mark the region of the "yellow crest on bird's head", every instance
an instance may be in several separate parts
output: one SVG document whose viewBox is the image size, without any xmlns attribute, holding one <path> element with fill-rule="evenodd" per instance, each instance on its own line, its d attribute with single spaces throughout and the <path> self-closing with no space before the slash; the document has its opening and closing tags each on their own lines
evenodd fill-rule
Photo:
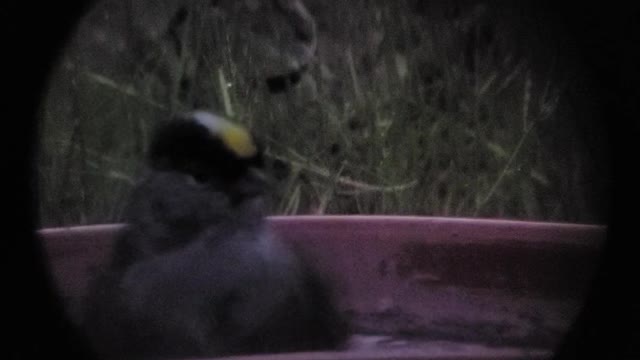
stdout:
<svg viewBox="0 0 640 360">
<path fill-rule="evenodd" d="M 254 156 L 258 152 L 251 136 L 247 130 L 241 127 L 235 125 L 223 130 L 221 138 L 227 147 L 235 153 L 238 157 L 247 158 Z"/>
<path fill-rule="evenodd" d="M 257 148 L 250 133 L 243 127 L 233 123 L 221 117 L 205 111 L 195 111 L 190 116 L 198 123 L 207 128 L 212 135 L 219 137 L 227 148 L 240 158 L 249 158 L 257 154 Z"/>
</svg>

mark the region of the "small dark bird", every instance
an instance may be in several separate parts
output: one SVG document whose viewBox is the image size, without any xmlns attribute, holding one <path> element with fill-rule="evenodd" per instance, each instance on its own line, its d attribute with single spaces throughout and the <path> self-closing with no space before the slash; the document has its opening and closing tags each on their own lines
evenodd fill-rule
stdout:
<svg viewBox="0 0 640 360">
<path fill-rule="evenodd" d="M 217 356 L 239 354 L 339 349 L 348 336 L 348 325 L 336 306 L 328 283 L 293 251 L 276 240 L 265 228 L 265 193 L 270 189 L 261 150 L 249 132 L 223 118 L 204 111 L 197 111 L 176 118 L 162 125 L 156 133 L 149 151 L 149 173 L 132 192 L 125 216 L 126 226 L 115 244 L 110 263 L 92 282 L 87 299 L 83 326 L 94 350 L 104 358 L 152 358 Z"/>
</svg>

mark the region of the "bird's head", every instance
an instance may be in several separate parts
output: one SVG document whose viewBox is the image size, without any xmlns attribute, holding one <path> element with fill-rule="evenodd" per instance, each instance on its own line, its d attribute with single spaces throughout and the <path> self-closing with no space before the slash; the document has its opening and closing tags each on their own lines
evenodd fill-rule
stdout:
<svg viewBox="0 0 640 360">
<path fill-rule="evenodd" d="M 245 128 L 222 117 L 205 111 L 194 111 L 176 116 L 167 123 L 161 125 L 154 137 L 149 152 L 150 167 L 155 171 L 173 171 L 192 176 L 199 183 L 209 185 L 229 193 L 232 198 L 239 199 L 260 195 L 265 191 L 269 182 L 264 169 L 263 154 L 253 135 Z"/>
</svg>

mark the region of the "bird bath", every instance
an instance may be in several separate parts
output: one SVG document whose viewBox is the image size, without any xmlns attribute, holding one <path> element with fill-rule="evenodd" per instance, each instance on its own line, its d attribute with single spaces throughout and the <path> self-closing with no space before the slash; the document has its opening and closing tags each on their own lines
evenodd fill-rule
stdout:
<svg viewBox="0 0 640 360">
<path fill-rule="evenodd" d="M 549 358 L 580 310 L 597 264 L 606 233 L 606 226 L 540 222 L 434 217 L 380 216 L 278 216 L 269 218 L 268 223 L 281 240 L 295 246 L 320 270 L 334 281 L 341 308 L 352 318 L 354 333 L 347 348 L 342 351 L 241 356 L 234 359 L 331 359 L 542 359 Z M 122 224 L 98 225 L 43 229 L 38 232 L 45 247 L 57 287 L 66 302 L 69 316 L 77 322 L 88 282 L 94 269 L 103 265 L 108 258 L 114 238 Z"/>
</svg>

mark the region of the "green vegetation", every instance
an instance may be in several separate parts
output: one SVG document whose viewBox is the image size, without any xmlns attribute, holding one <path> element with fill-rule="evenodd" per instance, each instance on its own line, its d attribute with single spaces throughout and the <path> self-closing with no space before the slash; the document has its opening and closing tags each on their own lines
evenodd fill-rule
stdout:
<svg viewBox="0 0 640 360">
<path fill-rule="evenodd" d="M 538 69 L 530 59 L 514 50 L 513 39 L 501 31 L 494 18 L 482 14 L 480 6 L 454 17 L 410 13 L 406 2 L 375 2 L 375 7 L 360 0 L 343 7 L 331 3 L 309 7 L 319 23 L 319 59 L 296 87 L 283 94 L 271 94 L 262 87 L 253 61 L 232 21 L 194 32 L 192 47 L 185 47 L 179 57 L 166 59 L 172 70 L 172 82 L 159 70 L 135 62 L 133 69 L 107 72 L 83 65 L 83 59 L 71 47 L 52 79 L 51 90 L 42 108 L 41 148 L 38 160 L 41 226 L 117 222 L 127 193 L 142 170 L 142 159 L 154 123 L 175 111 L 189 109 L 196 100 L 252 128 L 263 141 L 269 158 L 281 174 L 272 201 L 274 214 L 417 214 L 422 215 L 499 217 L 555 221 L 602 222 L 602 210 L 589 194 L 600 186 L 590 186 L 590 160 L 577 136 L 569 143 L 570 131 L 559 131 L 572 115 L 564 95 L 572 79 L 556 76 L 557 68 Z M 191 73 L 198 74 L 189 91 L 181 93 L 179 83 Z M 211 43 L 218 44 L 215 51 L 205 51 Z M 190 18 L 196 29 L 199 19 Z M 65 68 L 67 59 L 75 65 Z"/>
</svg>

